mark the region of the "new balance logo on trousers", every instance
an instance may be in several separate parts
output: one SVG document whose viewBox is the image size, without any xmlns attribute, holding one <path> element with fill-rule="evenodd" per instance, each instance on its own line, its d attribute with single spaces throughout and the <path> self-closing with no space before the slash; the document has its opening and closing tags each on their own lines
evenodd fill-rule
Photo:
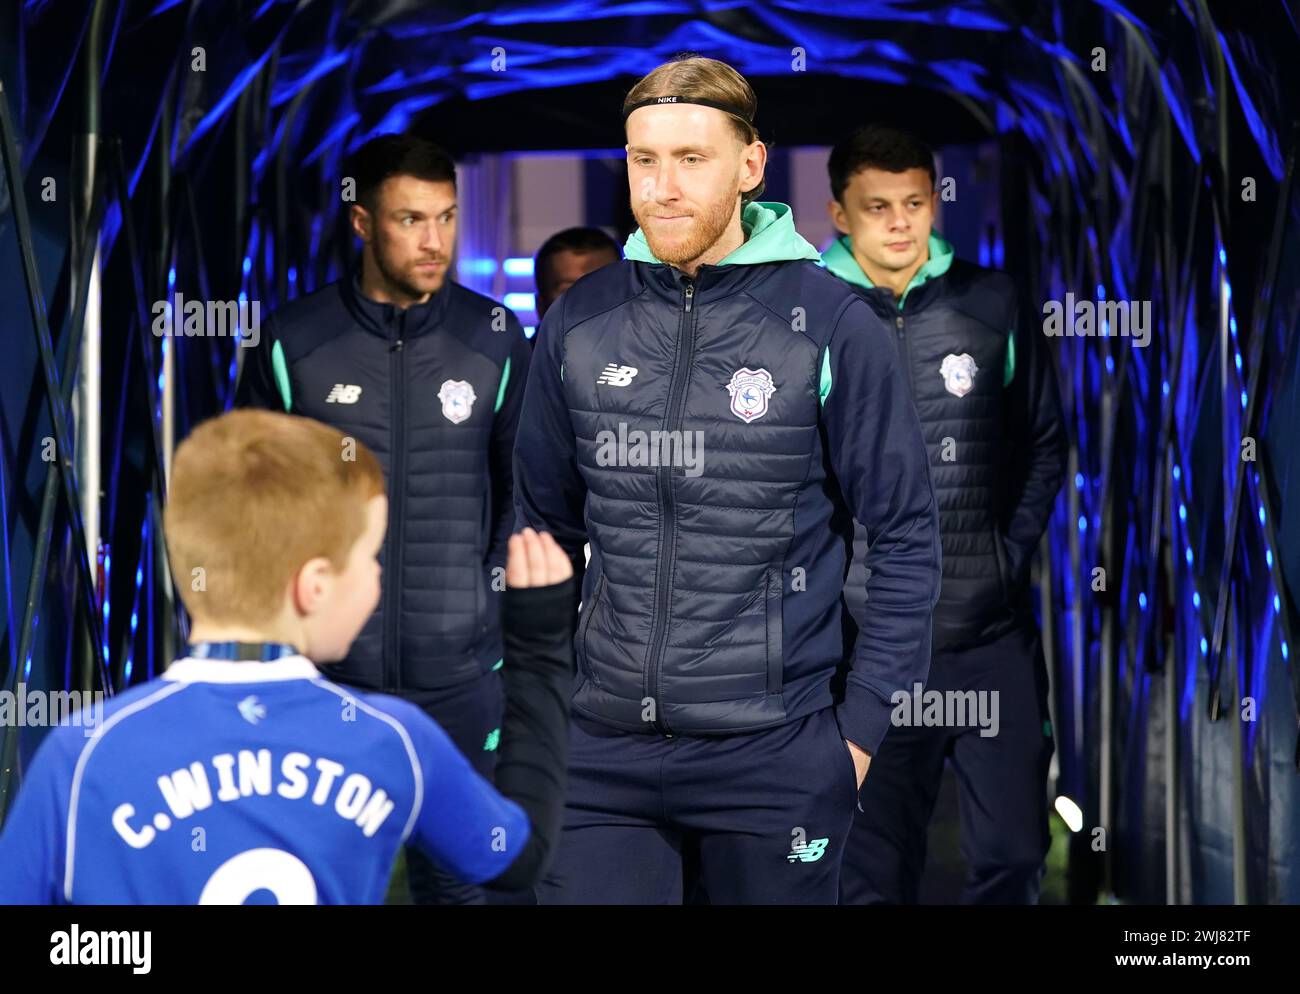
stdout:
<svg viewBox="0 0 1300 994">
<path fill-rule="evenodd" d="M 799 842 L 795 842 L 792 846 L 790 852 L 787 856 L 787 860 L 792 863 L 797 861 L 808 862 L 816 862 L 825 854 L 829 839 L 824 838 Z"/>
</svg>

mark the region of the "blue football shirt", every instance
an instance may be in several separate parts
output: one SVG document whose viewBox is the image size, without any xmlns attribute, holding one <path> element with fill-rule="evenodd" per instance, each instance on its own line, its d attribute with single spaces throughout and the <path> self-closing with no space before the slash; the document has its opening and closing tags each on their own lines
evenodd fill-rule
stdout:
<svg viewBox="0 0 1300 994">
<path fill-rule="evenodd" d="M 334 685 L 301 655 L 264 663 L 181 658 L 162 677 L 113 697 L 94 729 L 67 724 L 52 730 L 38 750 L 0 836 L 0 901 L 11 903 L 320 903 L 381 903 L 398 848 L 408 841 L 465 882 L 480 883 L 501 874 L 524 848 L 530 829 L 526 814 L 476 772 L 434 720 L 406 701 Z"/>
</svg>

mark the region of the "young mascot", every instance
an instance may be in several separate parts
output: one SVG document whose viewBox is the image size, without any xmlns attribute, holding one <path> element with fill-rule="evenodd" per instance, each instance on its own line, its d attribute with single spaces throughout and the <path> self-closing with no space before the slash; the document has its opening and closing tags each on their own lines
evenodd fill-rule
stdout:
<svg viewBox="0 0 1300 994">
<path fill-rule="evenodd" d="M 337 686 L 315 667 L 343 657 L 380 597 L 379 565 L 388 511 L 380 465 L 367 447 L 316 421 L 272 412 L 237 411 L 201 424 L 177 450 L 164 522 L 173 572 L 193 624 L 187 652 L 162 677 L 114 696 L 91 735 L 72 724 L 53 729 L 38 750 L 0 839 L 0 900 L 10 903 L 340 904 L 382 902 L 398 847 L 408 841 L 461 880 L 520 890 L 539 879 L 558 829 L 562 802 L 572 656 L 565 610 L 571 599 L 570 562 L 550 537 L 529 531 L 511 537 L 504 599 L 507 708 L 495 788 L 477 773 L 434 721 L 409 702 Z"/>
</svg>

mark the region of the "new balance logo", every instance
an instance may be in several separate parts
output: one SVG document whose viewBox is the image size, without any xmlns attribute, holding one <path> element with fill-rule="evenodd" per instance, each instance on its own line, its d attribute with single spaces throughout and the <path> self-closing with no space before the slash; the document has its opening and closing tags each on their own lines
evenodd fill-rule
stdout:
<svg viewBox="0 0 1300 994">
<path fill-rule="evenodd" d="M 596 381 L 596 385 L 628 386 L 639 370 L 635 367 L 610 363 L 604 369 Z"/>
<path fill-rule="evenodd" d="M 828 838 L 810 840 L 805 843 L 797 843 L 793 845 L 791 851 L 787 856 L 787 860 L 792 863 L 797 861 L 808 862 L 818 861 L 824 854 L 829 842 Z"/>
<path fill-rule="evenodd" d="M 357 402 L 362 391 L 362 387 L 355 385 L 335 384 L 326 399 L 326 403 L 353 404 Z"/>
</svg>

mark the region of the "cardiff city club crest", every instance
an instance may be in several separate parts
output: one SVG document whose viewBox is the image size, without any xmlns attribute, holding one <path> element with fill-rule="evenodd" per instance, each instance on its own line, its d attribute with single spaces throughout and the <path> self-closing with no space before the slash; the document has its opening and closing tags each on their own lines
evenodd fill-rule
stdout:
<svg viewBox="0 0 1300 994">
<path fill-rule="evenodd" d="M 972 356 L 965 353 L 960 355 L 948 354 L 942 362 L 940 370 L 947 391 L 958 397 L 962 397 L 969 393 L 974 384 L 974 379 L 978 369 Z"/>
<path fill-rule="evenodd" d="M 746 368 L 741 368 L 734 373 L 727 387 L 731 397 L 731 411 L 747 424 L 765 415 L 768 410 L 768 399 L 776 389 L 770 373 L 766 369 L 753 370 Z"/>
<path fill-rule="evenodd" d="M 462 380 L 447 380 L 442 383 L 437 397 L 441 402 L 443 415 L 454 424 L 459 424 L 470 417 L 476 396 L 471 384 Z"/>
</svg>

